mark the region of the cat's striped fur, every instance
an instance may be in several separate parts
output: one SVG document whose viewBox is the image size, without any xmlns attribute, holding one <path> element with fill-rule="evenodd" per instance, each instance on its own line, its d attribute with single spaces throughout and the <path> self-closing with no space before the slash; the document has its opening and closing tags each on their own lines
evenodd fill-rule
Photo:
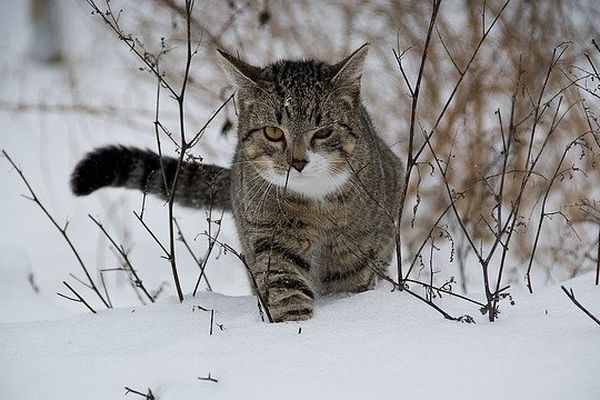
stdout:
<svg viewBox="0 0 600 400">
<path fill-rule="evenodd" d="M 302 320 L 312 317 L 315 295 L 345 291 L 358 292 L 371 289 L 375 283 L 377 270 L 383 271 L 391 260 L 394 244 L 394 220 L 399 201 L 401 165 L 399 161 L 376 135 L 368 116 L 360 101 L 360 79 L 367 50 L 366 44 L 339 64 L 331 65 L 318 61 L 280 61 L 263 68 L 252 66 L 221 51 L 226 72 L 237 88 L 236 98 L 238 113 L 238 145 L 231 169 L 184 162 L 174 199 L 185 206 L 222 208 L 233 213 L 247 263 L 275 321 Z M 170 187 L 177 163 L 175 159 L 163 157 L 163 176 L 160 158 L 152 152 L 122 147 L 108 147 L 94 151 L 79 163 L 72 176 L 72 187 L 75 194 L 84 195 L 104 186 L 121 186 L 143 190 L 165 197 L 164 182 Z"/>
</svg>

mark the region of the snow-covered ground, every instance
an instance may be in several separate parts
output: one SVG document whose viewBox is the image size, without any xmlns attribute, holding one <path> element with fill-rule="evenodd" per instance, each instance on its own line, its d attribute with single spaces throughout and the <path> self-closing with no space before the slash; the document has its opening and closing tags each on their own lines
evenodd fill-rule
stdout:
<svg viewBox="0 0 600 400">
<path fill-rule="evenodd" d="M 397 399 L 597 399 L 600 388 L 598 373 L 600 365 L 600 328 L 577 311 L 556 286 L 532 296 L 523 293 L 516 296 L 517 304 L 497 323 L 490 325 L 480 316 L 475 324 L 447 322 L 412 298 L 382 287 L 372 292 L 321 299 L 314 319 L 302 323 L 268 324 L 260 322 L 254 298 L 205 293 L 180 305 L 173 297 L 150 306 L 125 308 L 78 316 L 56 321 L 0 324 L 0 398 L 7 399 L 115 399 L 124 396 L 126 386 L 144 392 L 149 388 L 158 399 Z M 591 276 L 584 276 L 568 283 L 582 300 L 600 313 L 600 291 L 591 285 Z M 197 307 L 215 311 L 212 337 L 210 333 L 211 313 Z M 209 375 L 218 382 L 200 380 Z M 460 311 L 460 304 L 451 308 Z"/>
<path fill-rule="evenodd" d="M 0 147 L 6 150 L 23 170 L 38 195 L 59 222 L 69 221 L 69 234 L 97 278 L 96 268 L 113 268 L 119 265 L 108 243 L 86 215 L 98 217 L 131 252 L 131 258 L 148 289 L 168 283 L 157 304 L 141 306 L 123 273 L 105 273 L 115 310 L 104 310 L 87 290 L 68 275 L 82 275 L 66 244 L 35 204 L 19 196 L 28 192 L 6 160 L 0 160 L 0 399 L 117 399 L 125 397 L 125 386 L 143 392 L 150 388 L 157 399 L 350 399 L 354 398 L 509 399 L 600 399 L 600 329 L 567 299 L 558 286 L 548 286 L 531 295 L 513 288 L 514 307 L 503 303 L 501 319 L 491 325 L 472 305 L 447 297 L 437 301 L 453 315 L 472 314 L 477 324 L 450 323 L 422 303 L 383 284 L 374 291 L 356 295 L 341 295 L 319 299 L 314 319 L 301 323 L 269 324 L 261 322 L 241 264 L 230 254 L 213 253 L 207 273 L 216 293 L 203 292 L 181 304 L 176 301 L 167 263 L 161 257 L 160 250 L 131 213 L 140 208 L 141 194 L 109 189 L 88 198 L 76 199 L 68 191 L 68 173 L 84 153 L 97 146 L 114 142 L 154 148 L 152 120 L 153 94 L 147 75 L 135 74 L 135 64 L 117 40 L 106 40 L 106 30 L 90 17 L 85 5 L 65 8 L 68 68 L 50 67 L 32 62 L 28 56 L 27 1 L 5 3 L 0 18 L 0 35 L 6 39 L 0 46 L 0 100 L 5 103 L 89 104 L 101 109 L 109 105 L 125 110 L 151 110 L 130 120 L 115 112 L 111 117 L 83 112 L 0 112 Z M 218 122 L 210 128 L 198 149 L 206 161 L 226 164 L 234 139 L 221 137 Z M 176 214 L 197 255 L 205 253 L 205 239 L 195 236 L 206 229 L 205 212 L 178 209 Z M 600 291 L 589 274 L 565 283 L 592 312 L 600 316 Z M 163 203 L 149 198 L 145 218 L 162 239 L 166 237 L 166 211 Z M 100 313 L 92 314 L 79 305 L 57 297 L 56 292 L 64 292 L 63 279 L 74 284 Z M 191 293 L 198 269 L 180 245 L 180 270 L 185 293 Z M 238 243 L 230 216 L 225 216 L 221 238 L 235 247 Z M 213 108 L 194 110 L 203 122 Z M 215 148 L 227 156 L 215 159 Z M 199 379 L 209 375 L 218 382 Z"/>
</svg>

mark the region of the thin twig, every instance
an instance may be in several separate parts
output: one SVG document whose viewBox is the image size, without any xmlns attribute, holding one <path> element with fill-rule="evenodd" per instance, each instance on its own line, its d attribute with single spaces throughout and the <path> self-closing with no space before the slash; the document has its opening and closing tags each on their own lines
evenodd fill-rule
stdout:
<svg viewBox="0 0 600 400">
<path fill-rule="evenodd" d="M 143 393 L 125 386 L 126 394 L 125 392 L 126 395 L 130 393 L 136 394 L 140 396 L 145 398 L 147 400 L 156 400 L 150 388 L 146 389 L 148 390 L 147 393 Z"/>
<path fill-rule="evenodd" d="M 481 307 L 485 306 L 485 304 L 478 301 L 465 296 L 440 287 L 436 287 L 427 283 L 422 282 L 417 280 L 406 278 L 405 280 L 406 282 L 418 284 L 422 286 L 427 287 L 432 290 L 446 294 L 450 296 L 456 297 L 466 301 L 477 305 Z"/>
<path fill-rule="evenodd" d="M 68 222 L 62 228 L 41 202 L 35 193 L 21 169 L 20 170 L 3 148 L 2 152 L 5 157 L 17 172 L 23 182 L 26 186 L 31 196 L 27 198 L 36 203 L 48 218 L 52 224 L 60 233 L 63 238 L 67 243 L 77 260 L 86 277 L 90 287 L 101 301 L 107 308 L 111 308 L 109 303 L 102 295 L 93 280 L 86 266 L 67 233 Z"/>
<path fill-rule="evenodd" d="M 208 376 L 204 377 L 198 377 L 198 380 L 214 382 L 215 383 L 219 382 L 218 381 L 218 380 L 210 376 L 212 375 L 209 372 Z"/>
<path fill-rule="evenodd" d="M 182 84 L 180 92 L 175 97 L 178 104 L 179 114 L 179 125 L 181 146 L 174 177 L 168 194 L 168 215 L 169 237 L 169 259 L 171 266 L 172 274 L 180 303 L 184 300 L 178 273 L 176 257 L 173 209 L 176 190 L 180 175 L 182 165 L 188 145 L 186 141 L 185 128 L 185 112 L 184 105 L 186 90 L 189 79 L 189 75 L 192 59 L 194 54 L 191 49 L 191 15 L 194 3 L 194 0 L 186 0 L 185 5 L 186 35 L 186 46 L 187 50 L 185 70 Z"/>
<path fill-rule="evenodd" d="M 598 253 L 596 253 L 596 286 L 598 286 L 598 281 L 600 281 L 600 223 L 598 226 L 598 244 L 597 242 L 598 248 Z"/>
<path fill-rule="evenodd" d="M 73 295 L 75 295 L 77 299 L 74 299 L 60 293 L 56 294 L 61 297 L 72 301 L 79 302 L 85 305 L 91 312 L 95 314 L 97 313 L 81 295 L 70 286 L 67 282 L 63 281 L 62 283 L 70 290 Z"/>
<path fill-rule="evenodd" d="M 588 131 L 578 136 L 567 145 L 560 158 L 556 167 L 553 175 L 543 197 L 540 214 L 533 247 L 531 252 L 525 278 L 526 276 L 527 287 L 530 293 L 533 293 L 533 288 L 531 278 L 531 272 L 536 251 L 537 248 L 544 219 L 548 216 L 546 209 L 546 204 L 552 187 L 557 178 L 561 175 L 561 167 L 568 153 L 574 145 L 586 136 L 592 132 Z"/>
<path fill-rule="evenodd" d="M 102 272 L 100 272 L 100 279 L 103 289 L 105 295 L 108 303 L 111 309 L 113 306 L 112 302 L 109 295 L 104 277 L 104 273 Z"/>
<path fill-rule="evenodd" d="M 88 216 L 98 227 L 106 237 L 110 241 L 114 248 L 119 254 L 128 268 L 128 272 L 132 274 L 134 278 L 134 283 L 136 287 L 140 288 L 148 299 L 153 303 L 156 302 L 154 298 L 146 289 L 143 283 L 129 259 L 128 254 L 124 250 L 122 246 L 118 245 L 115 241 L 100 222 L 95 219 L 92 215 L 88 214 Z"/>
<path fill-rule="evenodd" d="M 251 283 L 253 289 L 255 294 L 257 295 L 259 312 L 261 316 L 261 319 L 263 319 L 263 309 L 269 323 L 274 322 L 266 301 L 263 296 L 263 294 L 259 291 L 257 282 L 248 264 L 245 259 L 245 257 L 228 244 L 220 241 L 215 238 L 211 239 L 217 244 L 227 251 L 231 252 L 235 256 L 242 262 L 250 279 Z"/>
<path fill-rule="evenodd" d="M 179 238 L 192 257 L 194 261 L 198 266 L 200 270 L 200 275 L 198 280 L 200 282 L 203 276 L 205 281 L 208 291 L 212 291 L 212 288 L 204 271 L 205 264 L 204 261 L 198 258 L 191 248 L 182 231 L 176 218 L 174 222 L 177 229 Z M 193 294 L 194 297 L 197 292 L 195 288 Z M 199 283 L 198 281 L 196 285 L 197 288 Z"/>
<path fill-rule="evenodd" d="M 412 97 L 411 106 L 408 152 L 406 170 L 404 177 L 404 183 L 399 204 L 398 217 L 398 221 L 396 227 L 396 252 L 398 280 L 400 291 L 405 286 L 401 283 L 404 278 L 402 264 L 402 250 L 401 231 L 403 211 L 407 196 L 410 177 L 415 161 L 413 157 L 414 145 L 414 133 L 417 116 L 417 108 L 420 91 L 420 87 L 423 76 L 433 30 L 439 9 L 441 4 L 441 0 L 436 0 L 433 4 L 431 17 L 423 50 L 419 70 L 414 89 L 408 85 Z M 402 65 L 399 57 L 397 57 L 398 63 L 403 76 L 405 76 Z M 409 80 L 405 80 L 407 84 Z"/>
<path fill-rule="evenodd" d="M 567 297 L 582 311 L 597 324 L 600 325 L 600 320 L 596 317 L 589 311 L 577 300 L 575 296 L 572 288 L 568 290 L 566 288 L 564 285 L 561 285 L 561 288 Z"/>
<path fill-rule="evenodd" d="M 170 257 L 170 253 L 169 252 L 164 246 L 154 233 L 149 227 L 143 220 L 140 215 L 133 211 L 133 213 L 138 220 L 143 226 L 150 235 L 163 251 L 166 255 L 164 257 L 168 259 Z"/>
</svg>

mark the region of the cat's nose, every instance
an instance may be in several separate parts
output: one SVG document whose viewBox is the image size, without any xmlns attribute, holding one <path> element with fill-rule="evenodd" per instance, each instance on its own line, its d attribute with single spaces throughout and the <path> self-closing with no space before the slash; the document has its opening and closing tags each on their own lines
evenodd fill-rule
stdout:
<svg viewBox="0 0 600 400">
<path fill-rule="evenodd" d="M 292 166 L 299 172 L 301 172 L 304 168 L 308 162 L 308 161 L 303 159 L 301 160 L 297 159 L 293 159 L 291 163 Z"/>
</svg>

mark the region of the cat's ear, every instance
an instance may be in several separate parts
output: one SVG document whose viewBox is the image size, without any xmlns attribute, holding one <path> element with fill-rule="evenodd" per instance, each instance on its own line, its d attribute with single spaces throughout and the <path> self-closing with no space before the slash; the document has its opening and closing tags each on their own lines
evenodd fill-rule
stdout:
<svg viewBox="0 0 600 400">
<path fill-rule="evenodd" d="M 334 86 L 353 88 L 360 87 L 360 82 L 366 57 L 368 53 L 369 43 L 365 43 L 350 55 L 332 67 L 332 70 L 334 75 L 331 81 Z"/>
<path fill-rule="evenodd" d="M 239 58 L 235 57 L 220 49 L 216 49 L 220 57 L 222 67 L 229 81 L 233 84 L 238 87 L 252 85 L 256 85 L 260 77 L 262 69 L 258 67 L 249 64 Z"/>
</svg>

